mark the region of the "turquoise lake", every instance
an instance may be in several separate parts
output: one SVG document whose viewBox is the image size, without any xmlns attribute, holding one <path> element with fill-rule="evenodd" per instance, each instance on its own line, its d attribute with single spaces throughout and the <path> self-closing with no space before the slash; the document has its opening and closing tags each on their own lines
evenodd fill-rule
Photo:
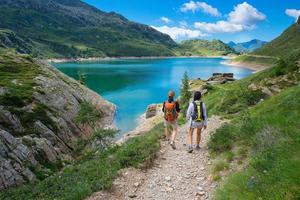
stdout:
<svg viewBox="0 0 300 200">
<path fill-rule="evenodd" d="M 190 78 L 196 78 L 207 79 L 215 72 L 222 72 L 220 73 L 230 72 L 234 73 L 235 78 L 239 79 L 249 75 L 253 72 L 250 69 L 233 67 L 221 63 L 226 60 L 219 58 L 165 58 L 163 59 L 124 59 L 104 61 L 82 62 L 54 63 L 53 65 L 61 71 L 71 77 L 78 80 L 81 73 L 86 76 L 85 84 L 91 89 L 98 93 L 105 98 L 117 105 L 117 112 L 115 122 L 121 133 L 127 132 L 135 128 L 137 124 L 137 118 L 145 112 L 147 105 L 154 103 L 158 103 L 163 102 L 166 98 L 167 92 L 171 89 L 176 91 L 176 95 L 178 95 L 181 79 L 186 70 Z"/>
</svg>

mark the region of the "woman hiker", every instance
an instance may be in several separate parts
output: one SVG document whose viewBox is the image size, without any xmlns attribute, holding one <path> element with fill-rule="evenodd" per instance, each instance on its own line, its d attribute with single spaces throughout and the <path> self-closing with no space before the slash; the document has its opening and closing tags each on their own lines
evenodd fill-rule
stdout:
<svg viewBox="0 0 300 200">
<path fill-rule="evenodd" d="M 163 103 L 163 107 L 162 110 L 164 114 L 164 119 L 165 133 L 165 137 L 167 141 L 169 141 L 170 144 L 173 149 L 176 149 L 175 144 L 175 136 L 176 138 L 178 124 L 177 123 L 178 114 L 180 111 L 179 103 L 176 101 L 174 101 L 175 92 L 173 91 L 169 91 L 168 94 L 168 100 Z M 171 127 L 172 129 L 172 134 L 171 138 L 169 138 L 171 130 L 170 132 Z"/>
<path fill-rule="evenodd" d="M 193 152 L 193 135 L 194 129 L 197 129 L 196 148 L 198 151 L 200 148 L 201 135 L 201 131 L 204 127 L 205 130 L 207 127 L 207 117 L 205 105 L 203 101 L 201 101 L 201 92 L 197 90 L 194 94 L 194 101 L 191 103 L 189 105 L 186 116 L 189 122 L 189 126 L 190 126 L 189 130 L 188 141 L 188 152 L 191 153 Z"/>
</svg>

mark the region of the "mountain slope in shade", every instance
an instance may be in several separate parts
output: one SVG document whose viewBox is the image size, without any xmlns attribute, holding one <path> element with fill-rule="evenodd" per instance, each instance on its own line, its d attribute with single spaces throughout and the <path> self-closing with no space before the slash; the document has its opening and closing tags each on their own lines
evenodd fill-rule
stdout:
<svg viewBox="0 0 300 200">
<path fill-rule="evenodd" d="M 251 52 L 263 46 L 268 43 L 266 41 L 262 41 L 257 39 L 252 39 L 254 40 L 251 40 L 247 42 L 239 43 L 235 43 L 232 41 L 227 44 L 238 52 L 242 53 L 247 52 Z"/>
<path fill-rule="evenodd" d="M 187 40 L 180 43 L 180 50 L 182 55 L 189 56 L 220 56 L 225 55 L 232 54 L 236 53 L 234 49 L 231 48 L 231 47 L 219 40 L 215 40 L 215 39 L 210 41 L 208 40 L 195 39 L 191 40 Z"/>
<path fill-rule="evenodd" d="M 300 18 L 299 16 L 298 22 L 292 25 L 284 31 L 281 35 L 270 42 L 261 48 L 258 49 L 253 52 L 253 54 L 266 56 L 285 57 L 289 55 L 290 54 L 295 53 L 300 51 Z"/>
<path fill-rule="evenodd" d="M 30 47 L 30 53 L 35 56 L 47 57 L 100 56 L 148 56 L 173 55 L 172 48 L 178 45 L 167 35 L 159 32 L 149 26 L 133 22 L 114 12 L 106 13 L 79 0 L 0 0 L 0 29 L 10 30 L 15 35 L 22 40 L 27 41 Z"/>
</svg>

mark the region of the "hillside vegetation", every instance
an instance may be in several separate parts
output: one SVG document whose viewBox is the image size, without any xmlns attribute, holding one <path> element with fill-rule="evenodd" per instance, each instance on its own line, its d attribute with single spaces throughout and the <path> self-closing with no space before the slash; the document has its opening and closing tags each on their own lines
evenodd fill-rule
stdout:
<svg viewBox="0 0 300 200">
<path fill-rule="evenodd" d="M 235 63 L 246 64 L 250 64 L 259 65 L 270 66 L 276 62 L 279 58 L 286 59 L 292 54 L 294 55 L 299 54 L 300 50 L 300 20 L 298 20 L 298 22 L 292 25 L 288 28 L 279 36 L 270 42 L 258 49 L 257 49 L 251 53 L 246 55 L 239 56 L 231 60 L 231 62 Z"/>
<path fill-rule="evenodd" d="M 262 56 L 252 55 L 248 54 L 250 55 L 244 55 L 238 56 L 235 58 L 230 60 L 230 62 L 236 63 L 247 64 L 270 66 L 274 65 L 278 59 L 276 57 Z"/>
<path fill-rule="evenodd" d="M 79 0 L 59 0 L 45 1 L 3 0 L 0 3 L 0 46 L 10 47 L 21 53 L 29 53 L 35 57 L 66 57 L 119 56 L 169 56 L 174 54 L 170 49 L 178 45 L 167 35 L 163 34 L 148 26 L 132 22 L 117 13 L 107 13 L 99 10 Z"/>
<path fill-rule="evenodd" d="M 300 78 L 299 69 L 297 62 L 300 58 L 300 54 L 290 56 L 285 60 L 280 60 L 274 67 L 255 74 L 247 78 L 231 83 L 219 86 L 213 86 L 209 88 L 209 93 L 205 99 L 209 115 L 217 114 L 229 119 L 231 121 L 219 129 L 218 129 L 211 139 L 208 145 L 210 151 L 219 161 L 222 165 L 212 172 L 215 180 L 222 178 L 229 167 L 236 171 L 225 178 L 221 187 L 217 190 L 215 199 L 222 199 L 299 199 L 300 195 L 299 191 L 300 187 L 299 177 L 300 165 L 300 136 L 299 132 L 300 128 L 298 123 L 300 115 L 300 89 L 299 82 Z"/>
<path fill-rule="evenodd" d="M 183 41 L 180 45 L 178 50 L 182 55 L 189 56 L 222 56 L 230 54 L 234 54 L 235 52 L 233 49 L 226 44 L 219 40 L 214 40 L 210 41 L 206 40 L 194 39 L 195 40 L 191 40 Z"/>
<path fill-rule="evenodd" d="M 300 20 L 298 20 L 298 22 L 292 25 L 287 29 L 278 37 L 267 44 L 261 48 L 257 49 L 252 53 L 256 55 L 261 55 L 279 57 L 284 58 L 290 54 L 291 53 L 296 51 L 300 51 Z"/>
</svg>

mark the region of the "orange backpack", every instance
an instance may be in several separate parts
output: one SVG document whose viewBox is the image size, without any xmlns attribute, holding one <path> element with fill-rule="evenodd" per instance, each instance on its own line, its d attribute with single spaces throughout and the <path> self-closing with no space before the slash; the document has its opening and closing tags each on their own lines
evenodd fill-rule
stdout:
<svg viewBox="0 0 300 200">
<path fill-rule="evenodd" d="M 166 121 L 170 121 L 171 122 L 177 119 L 178 113 L 177 115 L 176 107 L 176 103 L 175 101 L 171 102 L 167 102 L 169 101 L 165 102 L 164 116 Z"/>
</svg>

